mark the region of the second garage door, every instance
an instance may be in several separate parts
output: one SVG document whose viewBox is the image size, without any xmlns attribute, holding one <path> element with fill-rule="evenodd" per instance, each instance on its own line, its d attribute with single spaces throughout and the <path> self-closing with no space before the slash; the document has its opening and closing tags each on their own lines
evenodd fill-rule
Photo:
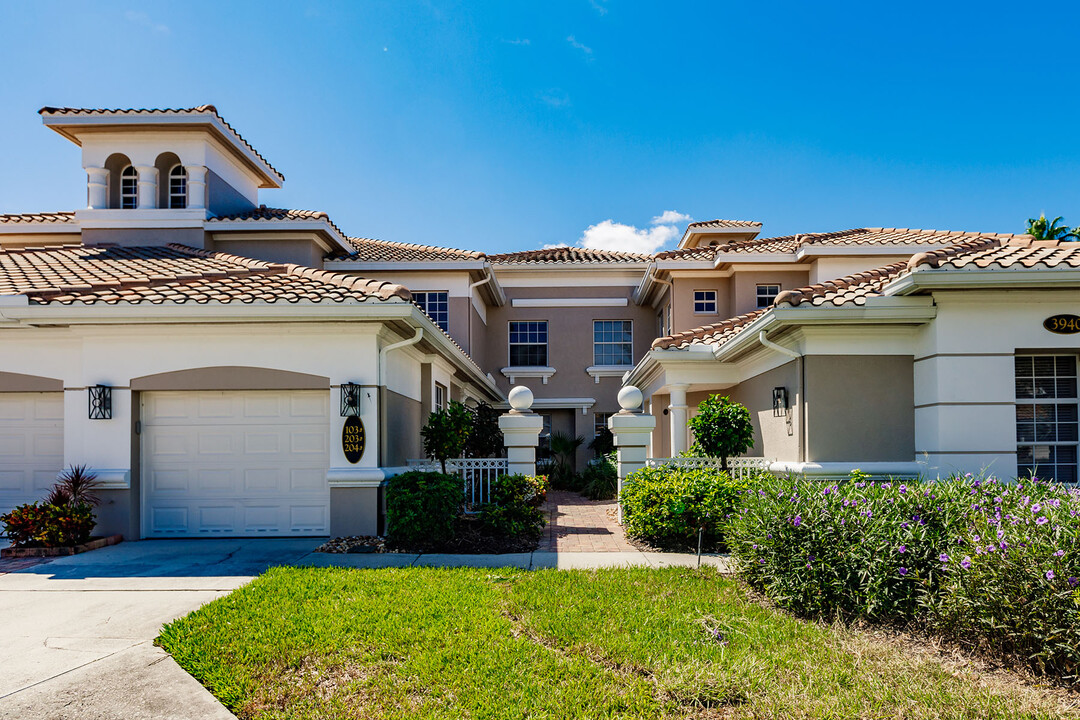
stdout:
<svg viewBox="0 0 1080 720">
<path fill-rule="evenodd" d="M 294 536 L 326 535 L 329 531 L 329 489 L 326 476 L 329 463 L 328 391 L 246 391 L 242 392 L 158 392 L 142 394 L 142 441 L 143 535 L 149 537 Z"/>
<path fill-rule="evenodd" d="M 44 393 L 0 393 L 0 513 L 4 513 L 20 504 L 43 500 L 48 493 L 63 465 L 63 417 L 64 401 L 62 392 Z"/>
</svg>

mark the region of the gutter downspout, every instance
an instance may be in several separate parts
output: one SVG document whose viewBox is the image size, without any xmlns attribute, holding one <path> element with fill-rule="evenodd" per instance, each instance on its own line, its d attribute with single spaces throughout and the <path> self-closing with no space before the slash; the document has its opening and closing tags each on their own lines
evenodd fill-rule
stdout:
<svg viewBox="0 0 1080 720">
<path fill-rule="evenodd" d="M 765 347 L 784 355 L 794 358 L 798 364 L 799 386 L 798 390 L 799 404 L 799 416 L 800 428 L 798 453 L 800 462 L 806 462 L 806 441 L 808 430 L 806 422 L 805 369 L 805 363 L 803 355 L 796 351 L 778 344 L 768 339 L 766 329 L 759 330 L 758 341 Z"/>
<path fill-rule="evenodd" d="M 378 365 L 377 388 L 379 399 L 379 466 L 383 467 L 386 463 L 385 451 L 386 445 L 386 437 L 385 430 L 387 426 L 386 409 L 385 364 L 387 355 L 390 351 L 419 343 L 423 336 L 423 327 L 417 326 L 414 337 L 385 346 L 379 350 Z"/>
</svg>

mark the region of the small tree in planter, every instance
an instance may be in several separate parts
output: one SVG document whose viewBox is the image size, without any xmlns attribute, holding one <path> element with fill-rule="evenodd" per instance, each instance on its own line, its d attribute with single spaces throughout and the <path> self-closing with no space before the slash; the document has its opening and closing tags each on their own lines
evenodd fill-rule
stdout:
<svg viewBox="0 0 1080 720">
<path fill-rule="evenodd" d="M 720 458 L 723 471 L 728 471 L 728 458 L 740 455 L 753 446 L 753 427 L 749 412 L 745 406 L 731 401 L 729 397 L 712 395 L 698 405 L 699 414 L 689 420 L 687 426 L 693 430 L 696 440 L 696 444 L 705 455 Z"/>
<path fill-rule="evenodd" d="M 427 424 L 421 430 L 425 455 L 440 462 L 443 474 L 447 473 L 445 460 L 462 456 L 472 431 L 473 423 L 472 415 L 466 406 L 456 401 L 451 401 L 445 410 L 430 413 Z"/>
<path fill-rule="evenodd" d="M 480 403 L 472 411 L 472 429 L 466 444 L 466 456 L 476 458 L 486 458 L 501 457 L 505 444 L 504 436 L 498 425 L 499 412 L 487 403 Z"/>
</svg>

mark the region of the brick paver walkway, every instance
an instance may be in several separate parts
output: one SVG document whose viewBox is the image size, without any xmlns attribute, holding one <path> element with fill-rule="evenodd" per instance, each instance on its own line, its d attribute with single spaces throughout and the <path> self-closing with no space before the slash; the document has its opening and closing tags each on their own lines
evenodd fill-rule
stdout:
<svg viewBox="0 0 1080 720">
<path fill-rule="evenodd" d="M 616 521 L 616 501 L 591 501 L 574 492 L 560 491 L 549 491 L 546 502 L 543 508 L 547 514 L 548 524 L 538 550 L 542 552 L 627 552 L 636 550 L 627 540 L 622 528 Z"/>
<path fill-rule="evenodd" d="M 0 575 L 25 569 L 49 562 L 54 558 L 0 558 Z"/>
</svg>

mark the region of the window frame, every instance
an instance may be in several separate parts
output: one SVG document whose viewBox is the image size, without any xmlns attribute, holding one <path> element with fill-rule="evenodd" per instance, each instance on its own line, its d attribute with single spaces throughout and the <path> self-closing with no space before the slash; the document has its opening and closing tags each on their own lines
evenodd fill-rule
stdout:
<svg viewBox="0 0 1080 720">
<path fill-rule="evenodd" d="M 1045 468 L 1050 468 L 1054 479 L 1064 484 L 1077 484 L 1080 479 L 1080 407 L 1080 363 L 1076 354 L 1059 352 L 1014 354 L 1015 412 L 1014 424 L 1017 456 L 1017 475 L 1022 478 L 1032 475 L 1044 477 Z M 1053 374 L 1040 373 L 1035 365 L 1038 358 L 1052 358 Z M 1047 382 L 1053 387 L 1053 397 L 1039 397 L 1039 380 Z M 1052 418 L 1040 417 L 1040 408 L 1053 407 Z M 1041 464 L 1036 455 L 1043 447 L 1049 459 Z M 1040 438 L 1040 432 L 1052 428 L 1054 439 Z M 1031 363 L 1031 373 L 1020 373 L 1023 360 Z M 1022 384 L 1030 382 L 1030 397 L 1021 390 Z M 1062 468 L 1067 468 L 1071 477 L 1059 478 Z M 1067 459 L 1061 460 L 1060 448 L 1067 448 Z M 1062 360 L 1072 366 L 1062 371 Z M 1063 428 L 1070 437 L 1061 438 Z M 1024 448 L 1030 449 L 1029 457 L 1025 457 Z M 1023 417 L 1029 409 L 1031 417 Z M 1064 419 L 1060 410 L 1066 408 Z"/>
<path fill-rule="evenodd" d="M 138 185 L 139 181 L 138 172 L 133 165 L 128 165 L 121 170 L 119 181 L 119 192 L 120 196 L 119 209 L 137 209 L 138 205 Z M 125 180 L 131 180 L 131 193 L 125 191 Z M 130 205 L 127 203 L 130 199 Z"/>
<path fill-rule="evenodd" d="M 167 178 L 168 184 L 168 207 L 171 209 L 186 209 L 187 202 L 188 175 L 185 167 L 181 164 L 176 164 L 169 170 Z M 177 192 L 174 183 L 178 181 L 181 189 Z"/>
<path fill-rule="evenodd" d="M 600 367 L 632 367 L 634 363 L 633 330 L 633 320 L 629 319 L 593 319 L 593 326 L 592 341 L 593 349 L 593 366 Z M 597 326 L 599 323 L 623 323 L 629 326 L 629 341 L 596 341 Z M 629 347 L 628 363 L 616 363 L 600 362 L 597 352 L 599 346 L 605 346 L 611 346 L 624 345 Z"/>
<path fill-rule="evenodd" d="M 695 289 L 693 292 L 693 315 L 718 315 L 718 291 L 715 289 Z M 697 309 L 700 303 L 706 306 L 711 302 L 712 310 L 705 309 L 701 310 Z M 712 299 L 710 300 L 704 298 L 700 300 L 698 298 L 699 293 L 705 295 L 711 294 Z"/>
<path fill-rule="evenodd" d="M 433 403 L 435 411 L 440 412 L 446 409 L 447 405 L 448 391 L 447 387 L 441 383 L 435 382 L 434 384 Z"/>
<path fill-rule="evenodd" d="M 445 332 L 449 334 L 450 323 L 449 300 L 449 292 L 445 290 L 427 290 L 423 291 L 413 291 L 413 300 L 432 321 Z M 442 322 L 429 312 L 428 308 L 429 296 L 440 295 L 445 296 L 445 327 Z M 424 296 L 423 304 L 418 300 L 418 296 Z"/>
<path fill-rule="evenodd" d="M 755 283 L 756 309 L 764 309 L 770 307 L 777 296 L 782 290 L 782 284 L 778 283 Z M 762 288 L 775 288 L 776 292 L 769 295 L 767 292 L 764 296 L 761 291 Z M 767 303 L 762 304 L 763 297 L 768 297 Z"/>
<path fill-rule="evenodd" d="M 601 428 L 608 429 L 607 420 L 616 413 L 606 412 L 596 412 L 594 415 L 594 433 L 593 438 L 599 437 L 599 431 Z"/>
<path fill-rule="evenodd" d="M 548 320 L 508 320 L 507 353 L 508 367 L 550 367 Z M 522 347 L 538 347 L 542 343 L 513 342 L 515 324 L 542 325 L 544 340 L 542 344 L 544 356 L 544 363 L 517 364 L 513 362 L 514 358 L 513 348 L 517 346 Z"/>
</svg>

